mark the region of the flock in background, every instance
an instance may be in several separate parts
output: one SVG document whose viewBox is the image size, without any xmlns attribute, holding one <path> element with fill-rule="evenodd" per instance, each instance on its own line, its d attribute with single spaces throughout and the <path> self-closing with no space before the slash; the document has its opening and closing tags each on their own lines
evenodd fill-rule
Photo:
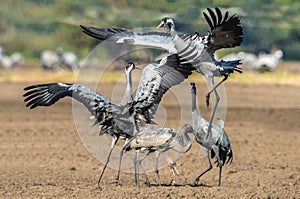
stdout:
<svg viewBox="0 0 300 199">
<path fill-rule="evenodd" d="M 272 71 L 276 68 L 281 61 L 284 55 L 282 50 L 277 47 L 273 46 L 269 51 L 270 52 L 261 51 L 257 54 L 242 51 L 228 54 L 223 57 L 218 57 L 219 59 L 228 60 L 241 60 L 244 69 L 249 70 L 261 72 Z M 48 49 L 38 50 L 36 56 L 39 60 L 41 68 L 52 71 L 65 70 L 77 71 L 81 68 L 89 67 L 89 63 L 86 63 L 77 56 L 74 52 L 68 51 L 64 51 L 62 46 L 59 46 L 55 49 Z M 26 60 L 24 56 L 21 52 L 16 51 L 10 54 L 10 55 L 5 52 L 8 51 L 12 52 L 9 46 L 0 46 L 0 68 L 6 69 L 10 69 L 16 66 L 21 66 Z"/>
<path fill-rule="evenodd" d="M 232 53 L 228 54 L 220 58 L 226 61 L 240 59 L 245 70 L 250 70 L 259 72 L 274 71 L 283 58 L 283 51 L 277 48 L 272 48 L 269 53 L 262 51 L 257 55 L 252 53 L 242 51 L 237 53 Z M 55 50 L 44 50 L 39 52 L 40 65 L 43 69 L 53 71 L 66 70 L 77 71 L 81 68 L 88 67 L 90 66 L 82 60 L 80 60 L 76 54 L 70 51 L 64 52 L 62 47 L 59 47 Z M 21 52 L 15 52 L 10 55 L 6 55 L 4 48 L 0 46 L 0 68 L 6 69 L 10 69 L 17 66 L 21 66 L 24 62 L 25 59 Z"/>
<path fill-rule="evenodd" d="M 269 53 L 262 51 L 257 55 L 252 53 L 242 51 L 237 53 L 232 53 L 228 54 L 221 58 L 226 61 L 240 59 L 245 70 L 250 70 L 259 72 L 274 71 L 283 58 L 283 51 L 277 48 L 272 48 Z M 53 50 L 45 50 L 39 52 L 40 65 L 43 69 L 48 70 L 54 71 L 65 70 L 77 71 L 81 68 L 90 67 L 78 58 L 76 54 L 70 51 L 64 52 L 62 47 L 58 47 L 55 51 Z M 4 69 L 10 69 L 16 66 L 21 66 L 24 62 L 24 56 L 19 52 L 15 52 L 10 55 L 6 55 L 4 48 L 0 46 L 0 66 Z"/>
<path fill-rule="evenodd" d="M 197 143 L 199 143 L 207 153 L 209 168 L 197 175 L 194 181 L 194 186 L 198 185 L 200 178 L 206 173 L 212 169 L 211 159 L 216 158 L 216 163 L 219 168 L 219 176 L 218 185 L 221 185 L 222 166 L 226 163 L 230 163 L 233 158 L 233 153 L 229 138 L 224 129 L 225 122 L 218 118 L 218 124 L 213 123 L 220 98 L 216 89 L 234 72 L 242 73 L 240 58 L 215 60 L 215 51 L 224 48 L 232 48 L 241 45 L 243 38 L 243 32 L 239 17 L 235 15 L 229 16 L 228 10 L 223 14 L 218 7 L 214 10 L 207 8 L 208 13 L 203 13 L 210 29 L 207 35 L 202 36 L 198 33 L 191 35 L 177 32 L 174 21 L 170 18 L 164 17 L 157 28 L 165 28 L 166 32 L 152 31 L 139 33 L 117 28 L 95 28 L 81 25 L 83 32 L 97 39 L 118 43 L 124 43 L 130 45 L 139 45 L 162 48 L 170 53 L 161 59 L 149 64 L 144 68 L 134 98 L 132 85 L 131 74 L 137 67 L 131 59 L 125 67 L 125 71 L 127 80 L 125 94 L 120 103 L 115 103 L 103 95 L 80 84 L 54 83 L 32 85 L 25 88 L 24 100 L 31 109 L 41 106 L 50 106 L 65 97 L 72 97 L 86 107 L 95 120 L 94 124 L 101 125 L 99 135 L 107 134 L 112 137 L 111 147 L 98 181 L 99 186 L 105 170 L 110 160 L 111 154 L 117 142 L 121 139 L 125 140 L 120 155 L 119 167 L 116 180 L 120 182 L 120 173 L 123 155 L 128 151 L 135 150 L 134 170 L 136 186 L 140 186 L 139 179 L 139 169 L 141 169 L 146 181 L 147 186 L 151 185 L 141 162 L 152 153 L 156 153 L 156 163 L 155 170 L 158 184 L 161 185 L 161 181 L 158 167 L 160 154 L 166 151 L 171 150 L 184 154 L 192 148 L 192 140 L 188 134 L 193 134 Z M 206 96 L 206 103 L 208 107 L 210 100 L 210 94 L 214 94 L 216 99 L 211 117 L 208 121 L 201 115 L 196 102 L 196 85 L 191 82 L 192 108 L 191 106 L 192 124 L 185 124 L 181 130 L 157 126 L 155 119 L 155 114 L 164 95 L 171 87 L 180 84 L 191 75 L 193 71 L 203 75 L 210 85 L 210 90 Z M 48 57 L 58 55 L 57 63 L 66 65 L 68 57 L 71 61 L 72 56 L 67 56 L 61 48 Z M 177 172 L 176 163 L 168 157 L 170 166 L 173 172 Z M 221 81 L 215 84 L 214 77 L 224 77 Z M 79 65 L 70 65 L 70 69 L 77 70 Z M 144 154 L 141 158 L 140 153 Z"/>
</svg>

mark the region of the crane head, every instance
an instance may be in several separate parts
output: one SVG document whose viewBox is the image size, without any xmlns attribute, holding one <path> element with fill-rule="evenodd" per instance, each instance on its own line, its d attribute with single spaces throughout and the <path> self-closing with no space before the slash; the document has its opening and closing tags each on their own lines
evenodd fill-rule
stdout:
<svg viewBox="0 0 300 199">
<path fill-rule="evenodd" d="M 132 72 L 130 71 L 137 69 L 141 69 L 137 67 L 136 67 L 134 63 L 132 62 L 128 62 L 128 64 L 126 66 L 125 71 L 128 72 Z"/>
<path fill-rule="evenodd" d="M 165 27 L 170 30 L 173 29 L 171 28 L 175 29 L 175 25 L 173 20 L 172 19 L 168 17 L 163 17 L 161 23 L 156 27 L 159 28 Z"/>
<path fill-rule="evenodd" d="M 196 94 L 196 87 L 195 83 L 190 83 L 191 90 L 192 94 Z"/>
<path fill-rule="evenodd" d="M 193 127 L 189 124 L 185 124 L 182 129 L 183 129 L 183 132 L 186 133 L 193 133 L 194 131 Z"/>
</svg>

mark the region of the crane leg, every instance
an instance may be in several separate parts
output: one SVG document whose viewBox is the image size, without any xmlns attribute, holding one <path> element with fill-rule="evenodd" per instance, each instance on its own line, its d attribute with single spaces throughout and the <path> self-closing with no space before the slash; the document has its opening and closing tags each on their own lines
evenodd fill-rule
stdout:
<svg viewBox="0 0 300 199">
<path fill-rule="evenodd" d="M 141 168 L 143 173 L 146 180 L 146 183 L 149 188 L 150 186 L 150 182 L 145 170 L 144 169 L 141 163 L 142 163 L 143 160 L 150 155 L 151 151 L 147 151 L 149 152 L 143 156 L 139 161 L 138 159 L 138 163 Z"/>
<path fill-rule="evenodd" d="M 219 147 L 217 146 L 213 146 L 213 149 L 216 155 L 218 163 L 219 169 L 219 173 L 218 186 L 222 185 L 221 184 L 221 179 L 222 169 L 223 163 L 220 158 Z"/>
<path fill-rule="evenodd" d="M 119 163 L 117 175 L 115 179 L 118 183 L 120 178 L 120 173 L 122 161 L 123 156 L 126 151 L 126 145 L 127 147 L 126 143 L 121 150 L 120 154 Z"/>
<path fill-rule="evenodd" d="M 115 145 L 117 142 L 119 138 L 118 136 L 113 136 L 110 150 L 108 156 L 107 156 L 105 164 L 103 169 L 99 177 L 98 181 L 97 185 L 98 183 L 98 187 L 100 187 L 100 182 L 103 176 L 105 170 L 110 159 L 111 154 Z"/>
<path fill-rule="evenodd" d="M 223 163 L 220 159 L 220 157 L 219 153 L 216 153 L 216 156 L 218 161 L 219 171 L 219 175 L 218 186 L 221 186 L 221 179 L 222 169 Z"/>
<path fill-rule="evenodd" d="M 139 151 L 140 150 L 136 151 L 134 161 L 134 166 L 135 178 L 135 182 L 137 187 L 140 187 L 139 176 L 139 161 L 138 159 L 139 155 Z"/>
<path fill-rule="evenodd" d="M 200 179 L 203 175 L 212 169 L 212 165 L 209 154 L 207 154 L 209 164 L 209 168 L 207 169 L 199 175 L 197 176 L 194 182 L 194 186 L 197 186 Z"/>
<path fill-rule="evenodd" d="M 216 98 L 215 104 L 213 108 L 213 110 L 209 124 L 208 129 L 208 131 L 206 139 L 209 139 L 207 138 L 211 137 L 211 133 L 212 123 L 215 116 L 216 111 L 220 100 L 220 98 L 218 94 L 216 89 L 225 81 L 227 80 L 228 76 L 227 74 L 225 77 L 224 75 L 224 79 L 222 79 L 215 87 L 214 84 L 213 78 L 210 82 L 210 83 L 213 88 L 206 96 L 206 101 L 208 107 L 209 103 L 209 97 L 212 92 L 216 93 L 215 94 L 215 98 Z"/>
<path fill-rule="evenodd" d="M 160 152 L 157 152 L 156 155 L 156 161 L 155 172 L 157 176 L 157 180 L 160 187 L 161 186 L 160 175 L 159 174 L 158 165 Z"/>
<path fill-rule="evenodd" d="M 219 170 L 220 168 L 219 173 L 219 177 L 218 186 L 221 186 L 221 180 L 222 166 L 222 161 L 219 165 Z"/>
<path fill-rule="evenodd" d="M 212 85 L 213 89 L 212 87 L 212 91 L 211 89 L 206 95 L 206 102 L 207 108 L 209 106 L 209 102 L 211 93 L 215 91 L 221 84 L 227 80 L 228 76 L 229 75 L 225 75 L 223 79 L 215 86 Z"/>
</svg>

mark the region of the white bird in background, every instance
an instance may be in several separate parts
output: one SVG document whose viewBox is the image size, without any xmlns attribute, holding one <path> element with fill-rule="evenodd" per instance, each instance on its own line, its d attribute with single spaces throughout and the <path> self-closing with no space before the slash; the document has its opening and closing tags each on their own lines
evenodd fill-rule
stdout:
<svg viewBox="0 0 300 199">
<path fill-rule="evenodd" d="M 18 64 L 21 64 L 24 59 L 23 55 L 21 53 L 17 52 L 12 53 L 10 56 L 6 55 L 3 48 L 0 45 L 0 63 L 4 68 L 5 69 L 10 69 L 14 66 Z"/>
<path fill-rule="evenodd" d="M 40 63 L 43 68 L 43 69 L 48 70 L 59 70 L 60 68 L 60 59 L 56 52 L 54 51 L 49 50 L 45 50 L 40 52 Z"/>
<path fill-rule="evenodd" d="M 277 67 L 281 60 L 283 56 L 283 54 L 282 50 L 278 50 L 280 49 L 276 50 L 270 54 L 264 53 L 259 53 L 258 58 L 256 64 L 260 71 L 264 72 L 265 71 L 272 71 Z"/>
<path fill-rule="evenodd" d="M 77 57 L 73 52 L 65 51 L 60 47 L 58 47 L 56 51 L 57 55 L 59 56 L 60 62 L 61 64 L 66 66 L 69 69 L 73 71 L 77 71 L 79 68 L 79 62 Z"/>
<path fill-rule="evenodd" d="M 278 49 L 271 51 L 270 55 L 269 53 L 262 52 L 257 55 L 256 55 L 252 53 L 243 52 L 233 53 L 226 55 L 221 59 L 225 60 L 240 59 L 242 64 L 243 64 L 243 67 L 249 70 L 253 70 L 261 72 L 269 71 L 273 71 L 278 65 L 282 59 L 283 55 L 283 54 L 282 50 Z"/>
<path fill-rule="evenodd" d="M 61 70 L 64 66 L 68 69 L 72 70 L 73 71 L 77 71 L 79 68 L 79 62 L 77 56 L 72 52 L 66 52 L 60 47 L 59 47 L 55 50 L 57 51 L 45 50 L 40 52 L 40 63 L 44 69 L 49 70 Z"/>
</svg>

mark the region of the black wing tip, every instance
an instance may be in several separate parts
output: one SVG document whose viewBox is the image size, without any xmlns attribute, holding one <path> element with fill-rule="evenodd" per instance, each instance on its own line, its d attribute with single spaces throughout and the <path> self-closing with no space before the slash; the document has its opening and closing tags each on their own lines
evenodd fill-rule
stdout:
<svg viewBox="0 0 300 199">
<path fill-rule="evenodd" d="M 30 85 L 25 87 L 23 90 L 26 91 L 42 87 L 47 87 L 53 85 L 58 84 L 62 83 L 60 84 L 64 84 L 69 85 L 66 83 L 57 82 L 55 83 L 48 83 L 42 84 L 44 83 Z"/>
<path fill-rule="evenodd" d="M 228 20 L 229 13 L 227 10 L 223 16 L 221 10 L 221 9 L 215 6 L 215 12 L 211 9 L 212 8 L 207 8 L 208 11 L 210 16 L 204 12 L 203 13 L 203 14 L 211 29 L 213 29 L 216 27 L 221 26 L 225 23 L 233 23 L 230 25 L 241 26 L 240 19 L 241 18 L 234 13 Z M 218 19 L 216 18 L 216 14 L 214 13 L 216 12 L 217 13 Z"/>
<path fill-rule="evenodd" d="M 239 67 L 236 67 L 235 70 L 236 71 L 240 73 L 243 73 L 243 69 Z"/>
<path fill-rule="evenodd" d="M 79 26 L 83 29 L 85 29 L 87 26 L 80 24 Z"/>
<path fill-rule="evenodd" d="M 38 84 L 34 85 L 31 85 L 24 88 L 23 90 L 26 91 L 33 89 L 38 87 Z"/>
</svg>

